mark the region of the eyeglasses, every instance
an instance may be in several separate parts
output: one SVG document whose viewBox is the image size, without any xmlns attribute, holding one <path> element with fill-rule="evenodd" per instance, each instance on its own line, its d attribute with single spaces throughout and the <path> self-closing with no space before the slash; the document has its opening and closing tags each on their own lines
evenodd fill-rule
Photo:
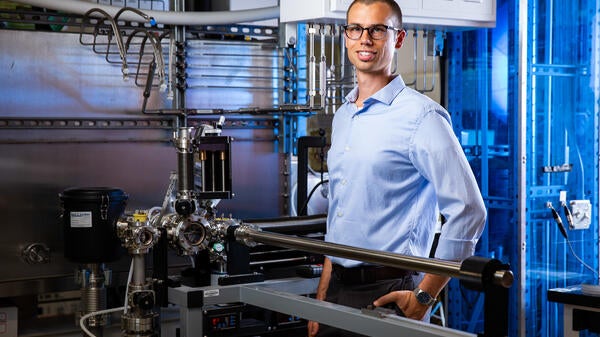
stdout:
<svg viewBox="0 0 600 337">
<path fill-rule="evenodd" d="M 401 31 L 401 29 L 381 24 L 374 25 L 369 27 L 363 27 L 357 24 L 351 24 L 349 25 L 344 25 L 343 28 L 347 37 L 352 40 L 358 40 L 361 38 L 364 31 L 367 30 L 370 37 L 375 40 L 380 40 L 385 38 L 388 30 Z"/>
</svg>

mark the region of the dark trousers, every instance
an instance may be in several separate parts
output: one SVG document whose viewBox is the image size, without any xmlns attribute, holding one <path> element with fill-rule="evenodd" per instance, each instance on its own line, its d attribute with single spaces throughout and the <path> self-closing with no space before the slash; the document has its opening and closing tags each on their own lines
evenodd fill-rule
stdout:
<svg viewBox="0 0 600 337">
<path fill-rule="evenodd" d="M 398 290 L 413 290 L 415 287 L 415 279 L 416 275 L 407 275 L 397 279 L 373 280 L 365 283 L 355 282 L 348 284 L 341 278 L 339 273 L 333 272 L 327 293 L 326 301 L 358 309 L 366 308 L 367 306 L 371 305 L 374 300 L 390 292 Z M 319 332 L 316 337 L 362 337 L 363 335 L 347 331 L 322 324 L 320 324 Z M 393 308 L 400 314 L 399 309 L 394 305 L 389 308 Z"/>
</svg>

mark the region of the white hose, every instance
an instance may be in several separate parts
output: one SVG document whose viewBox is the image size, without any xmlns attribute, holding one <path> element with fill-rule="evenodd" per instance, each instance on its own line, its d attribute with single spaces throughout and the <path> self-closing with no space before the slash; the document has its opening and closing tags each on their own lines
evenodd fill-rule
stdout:
<svg viewBox="0 0 600 337">
<path fill-rule="evenodd" d="M 183 12 L 165 11 L 143 10 L 144 13 L 154 18 L 157 24 L 176 25 L 207 25 L 230 24 L 258 21 L 276 18 L 279 18 L 279 6 L 274 6 L 248 10 L 228 11 L 200 12 Z M 114 16 L 123 7 L 104 5 L 76 0 L 16 0 L 16 2 L 27 4 L 33 6 L 82 15 L 93 8 L 98 8 Z M 129 12 L 125 12 L 119 18 L 124 21 L 141 22 L 143 23 L 147 21 L 135 13 Z"/>
<path fill-rule="evenodd" d="M 96 337 L 90 330 L 89 331 L 85 325 L 85 322 L 88 318 L 93 316 L 106 314 L 123 310 L 123 307 L 117 307 L 119 308 L 115 308 L 98 311 L 87 314 L 81 317 L 80 321 L 79 321 L 81 329 L 82 329 L 84 333 L 91 337 Z"/>
<path fill-rule="evenodd" d="M 125 314 L 127 313 L 128 309 L 128 298 L 129 286 L 132 280 L 134 265 L 134 259 L 132 258 L 128 275 L 126 287 L 125 291 L 124 304 L 123 309 Z"/>
</svg>

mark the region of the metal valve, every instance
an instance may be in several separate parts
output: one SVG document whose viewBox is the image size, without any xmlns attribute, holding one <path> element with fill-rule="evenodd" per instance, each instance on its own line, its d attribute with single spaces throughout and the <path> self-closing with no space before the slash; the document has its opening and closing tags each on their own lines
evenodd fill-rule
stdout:
<svg viewBox="0 0 600 337">
<path fill-rule="evenodd" d="M 159 226 L 165 228 L 167 233 L 169 245 L 176 250 L 179 255 L 195 255 L 200 251 L 206 249 L 208 244 L 208 237 L 206 231 L 209 222 L 203 217 L 194 214 L 188 217 L 182 216 L 176 213 L 172 213 L 162 217 Z"/>
<path fill-rule="evenodd" d="M 32 243 L 23 249 L 21 254 L 24 260 L 29 264 L 45 264 L 50 262 L 50 249 L 43 243 Z"/>
<path fill-rule="evenodd" d="M 136 211 L 132 216 L 128 217 L 126 221 L 117 221 L 117 233 L 122 242 L 124 247 L 128 249 L 131 254 L 144 254 L 148 252 L 160 238 L 160 232 L 155 228 L 151 226 L 148 220 L 148 215 L 146 211 Z"/>
</svg>

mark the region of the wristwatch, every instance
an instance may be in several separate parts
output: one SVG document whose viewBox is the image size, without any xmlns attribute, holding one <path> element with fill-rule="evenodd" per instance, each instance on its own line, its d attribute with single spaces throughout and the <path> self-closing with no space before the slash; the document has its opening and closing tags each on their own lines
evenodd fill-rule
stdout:
<svg viewBox="0 0 600 337">
<path fill-rule="evenodd" d="M 430 306 L 435 303 L 436 299 L 433 297 L 428 293 L 417 287 L 413 291 L 414 294 L 416 298 L 419 303 L 425 305 Z"/>
</svg>

